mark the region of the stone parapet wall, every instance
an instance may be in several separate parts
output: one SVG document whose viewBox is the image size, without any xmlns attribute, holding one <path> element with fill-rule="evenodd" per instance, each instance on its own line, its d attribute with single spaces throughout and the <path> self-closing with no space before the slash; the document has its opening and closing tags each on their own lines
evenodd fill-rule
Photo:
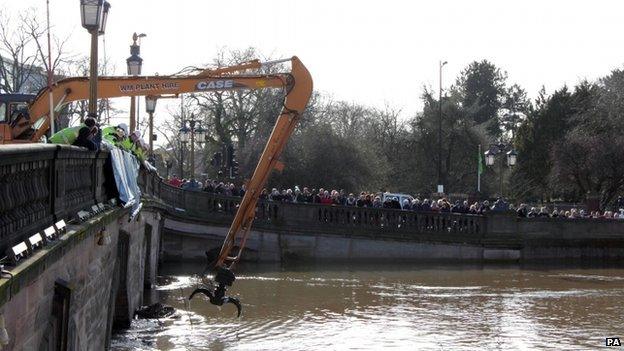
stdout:
<svg viewBox="0 0 624 351">
<path fill-rule="evenodd" d="M 0 253 L 4 253 L 10 247 L 61 219 L 67 219 L 76 215 L 77 211 L 88 208 L 97 203 L 106 201 L 104 167 L 109 153 L 105 151 L 95 152 L 72 146 L 45 144 L 26 144 L 20 145 L 0 146 Z"/>
</svg>

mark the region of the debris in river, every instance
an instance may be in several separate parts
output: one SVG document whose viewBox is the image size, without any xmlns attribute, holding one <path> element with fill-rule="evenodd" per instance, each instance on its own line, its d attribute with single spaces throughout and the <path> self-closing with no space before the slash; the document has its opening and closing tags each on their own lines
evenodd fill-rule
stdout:
<svg viewBox="0 0 624 351">
<path fill-rule="evenodd" d="M 141 307 L 135 312 L 135 316 L 142 319 L 154 319 L 161 318 L 170 317 L 176 312 L 174 308 L 170 306 L 159 303 Z"/>
</svg>

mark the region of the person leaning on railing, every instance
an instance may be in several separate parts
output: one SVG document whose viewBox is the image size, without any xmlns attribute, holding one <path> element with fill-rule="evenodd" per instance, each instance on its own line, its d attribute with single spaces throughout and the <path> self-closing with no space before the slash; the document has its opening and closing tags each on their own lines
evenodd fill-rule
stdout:
<svg viewBox="0 0 624 351">
<path fill-rule="evenodd" d="M 85 125 L 79 129 L 77 138 L 72 144 L 72 145 L 86 148 L 92 151 L 97 151 L 99 148 L 99 144 L 101 141 L 101 132 L 98 127 L 96 123 L 95 119 L 89 117 L 85 121 Z"/>
<path fill-rule="evenodd" d="M 93 136 L 90 129 L 87 127 L 82 127 L 79 131 L 77 139 L 71 144 L 75 146 L 87 148 L 89 150 L 94 151 L 98 150 L 95 144 L 92 140 Z"/>
</svg>

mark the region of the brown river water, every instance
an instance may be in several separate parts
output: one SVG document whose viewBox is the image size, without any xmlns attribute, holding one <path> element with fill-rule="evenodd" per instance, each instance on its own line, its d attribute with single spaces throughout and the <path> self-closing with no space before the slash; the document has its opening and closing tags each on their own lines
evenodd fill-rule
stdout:
<svg viewBox="0 0 624 351">
<path fill-rule="evenodd" d="M 618 337 L 624 341 L 624 264 L 614 268 L 538 266 L 532 267 L 480 265 L 443 265 L 421 264 L 373 265 L 239 266 L 231 294 L 240 298 L 243 304 L 242 318 L 235 318 L 235 306 L 215 307 L 201 296 L 189 302 L 185 300 L 201 280 L 192 274 L 203 270 L 201 264 L 165 264 L 161 269 L 161 283 L 151 292 L 150 299 L 174 306 L 179 312 L 172 318 L 157 320 L 134 320 L 131 329 L 113 336 L 112 350 L 377 350 L 385 349 L 406 350 L 509 350 L 544 349 L 585 350 L 605 348 L 605 337 Z"/>
</svg>

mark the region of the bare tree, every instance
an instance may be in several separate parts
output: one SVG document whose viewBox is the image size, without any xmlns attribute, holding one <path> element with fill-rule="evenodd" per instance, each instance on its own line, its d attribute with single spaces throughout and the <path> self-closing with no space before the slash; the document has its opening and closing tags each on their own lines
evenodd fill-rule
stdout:
<svg viewBox="0 0 624 351">
<path fill-rule="evenodd" d="M 70 36 L 62 38 L 55 36 L 51 36 L 52 43 L 50 43 L 52 51 L 49 65 L 48 61 L 48 57 L 45 39 L 46 28 L 41 25 L 42 21 L 37 16 L 32 9 L 20 15 L 20 21 L 32 40 L 37 59 L 35 61 L 36 65 L 43 68 L 47 72 L 52 72 L 54 78 L 54 72 L 58 72 L 60 67 L 70 65 L 75 55 L 69 54 L 65 48 Z"/>
<path fill-rule="evenodd" d="M 17 16 L 12 16 L 5 11 L 0 10 L 0 90 L 9 93 L 35 93 L 46 85 L 46 76 L 48 71 L 57 72 L 64 65 L 68 64 L 71 57 L 65 49 L 69 36 L 63 39 L 53 36 L 51 46 L 53 50 L 51 60 L 51 67 L 49 67 L 45 31 L 44 20 L 43 22 L 34 8 L 20 12 Z"/>
<path fill-rule="evenodd" d="M 60 127 L 66 127 L 70 125 L 74 125 L 78 120 L 84 120 L 88 114 L 88 101 L 84 100 L 70 103 L 66 105 L 59 115 Z M 83 77 L 89 75 L 89 57 L 81 57 L 64 60 L 62 65 L 58 70 L 58 75 L 66 77 Z M 114 115 L 122 111 L 115 108 L 109 99 L 99 99 L 97 104 L 98 114 L 102 123 L 109 123 L 111 118 L 107 118 L 110 114 Z M 103 60 L 98 63 L 98 75 L 104 75 L 115 70 L 108 60 Z"/>
<path fill-rule="evenodd" d="M 35 64 L 37 60 L 37 53 L 32 47 L 33 41 L 32 37 L 26 28 L 26 24 L 20 19 L 16 21 L 5 11 L 0 11 L 0 90 L 7 93 L 11 93 L 26 92 L 27 83 L 31 81 L 34 74 L 40 73 L 35 71 Z M 31 93 L 33 89 L 42 88 L 41 83 L 45 84 L 45 79 L 36 86 L 29 89 Z"/>
<path fill-rule="evenodd" d="M 285 95 L 283 91 L 261 89 L 259 90 L 241 90 L 230 92 L 219 92 L 199 93 L 191 95 L 198 117 L 203 121 L 203 126 L 210 131 L 210 142 L 230 144 L 235 141 L 240 148 L 244 148 L 250 138 L 257 134 L 267 135 L 271 130 Z M 250 48 L 242 51 L 222 51 L 214 61 L 214 65 L 218 67 L 228 66 L 256 59 L 259 55 L 255 49 Z M 268 74 L 283 71 L 283 66 L 273 66 L 260 69 L 260 74 Z"/>
</svg>

